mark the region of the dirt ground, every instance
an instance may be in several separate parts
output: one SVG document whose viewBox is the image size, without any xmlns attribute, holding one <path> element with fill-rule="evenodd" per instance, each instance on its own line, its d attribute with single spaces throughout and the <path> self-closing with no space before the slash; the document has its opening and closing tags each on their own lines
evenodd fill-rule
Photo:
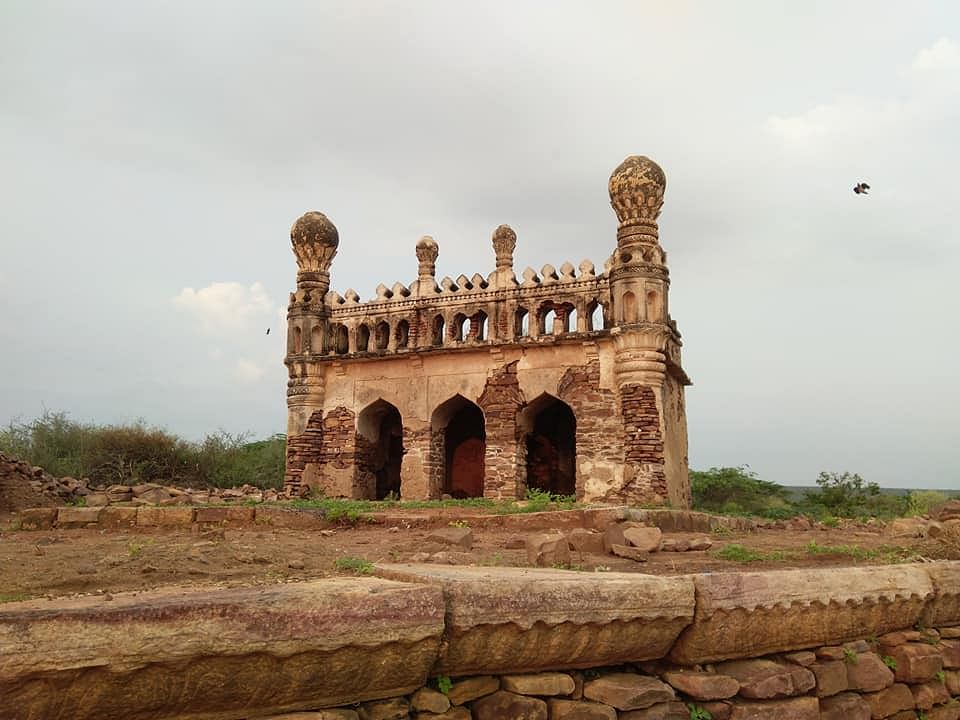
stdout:
<svg viewBox="0 0 960 720">
<path fill-rule="evenodd" d="M 351 572 L 336 568 L 337 559 L 357 558 L 372 562 L 410 562 L 419 553 L 431 553 L 430 563 L 529 566 L 523 546 L 515 547 L 526 532 L 544 532 L 542 527 L 525 529 L 522 521 L 509 523 L 512 527 L 488 527 L 477 519 L 477 512 L 415 511 L 376 516 L 377 522 L 305 530 L 252 526 L 238 528 L 172 529 L 0 531 L 0 602 L 78 594 L 104 594 L 164 587 L 212 588 L 300 581 Z M 612 556 L 572 553 L 571 569 L 585 572 L 618 571 L 664 575 L 688 573 L 867 564 L 914 560 L 930 556 L 933 549 L 921 539 L 893 538 L 876 531 L 833 529 L 811 530 L 760 530 L 755 532 L 693 533 L 664 533 L 664 539 L 710 537 L 714 545 L 709 551 L 655 552 L 643 563 Z M 468 551 L 427 541 L 431 531 L 456 525 L 471 527 L 474 547 Z M 764 555 L 764 559 L 748 562 L 722 559 L 717 553 L 732 543 Z M 0 527 L 9 527 L 2 517 Z"/>
</svg>

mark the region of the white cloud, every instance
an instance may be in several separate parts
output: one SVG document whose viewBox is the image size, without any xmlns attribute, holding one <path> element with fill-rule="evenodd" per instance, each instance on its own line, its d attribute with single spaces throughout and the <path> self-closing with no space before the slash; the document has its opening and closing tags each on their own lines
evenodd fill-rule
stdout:
<svg viewBox="0 0 960 720">
<path fill-rule="evenodd" d="M 960 46 L 945 38 L 940 38 L 930 47 L 921 49 L 917 54 L 911 66 L 914 71 L 919 72 L 940 71 L 945 70 L 960 69 Z"/>
<path fill-rule="evenodd" d="M 264 374 L 264 369 L 255 362 L 241 358 L 237 360 L 233 375 L 240 383 L 249 384 L 258 381 Z"/>
<path fill-rule="evenodd" d="M 851 96 L 842 97 L 831 103 L 818 105 L 805 112 L 792 116 L 773 115 L 767 119 L 766 128 L 769 133 L 789 146 L 807 147 L 822 139 L 875 137 L 903 123 L 911 111 L 908 106 L 896 101 L 879 102 Z"/>
<path fill-rule="evenodd" d="M 173 299 L 173 303 L 196 320 L 204 332 L 213 334 L 243 330 L 252 330 L 262 324 L 267 327 L 276 310 L 276 306 L 271 300 L 261 282 L 256 282 L 248 287 L 236 282 L 218 282 L 199 289 L 185 288 Z"/>
</svg>

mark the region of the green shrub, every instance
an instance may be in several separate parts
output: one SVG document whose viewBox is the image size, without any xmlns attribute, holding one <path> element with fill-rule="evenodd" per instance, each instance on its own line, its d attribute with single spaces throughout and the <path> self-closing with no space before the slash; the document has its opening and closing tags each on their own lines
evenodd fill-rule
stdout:
<svg viewBox="0 0 960 720">
<path fill-rule="evenodd" d="M 752 514 L 763 515 L 777 519 L 794 516 L 796 512 L 789 501 L 788 491 L 778 484 L 760 479 L 747 466 L 714 468 L 706 471 L 690 471 L 690 477 L 694 509 L 729 514 Z"/>
<path fill-rule="evenodd" d="M 285 460 L 286 436 L 275 435 L 265 440 L 249 442 L 246 435 L 232 435 L 221 431 L 207 436 L 201 443 L 190 442 L 161 428 L 149 426 L 142 421 L 121 425 L 99 425 L 71 420 L 66 413 L 48 411 L 30 423 L 12 422 L 0 432 L 0 450 L 43 468 L 55 476 L 89 477 L 95 484 L 136 484 L 142 482 L 156 482 L 175 485 L 227 487 L 248 484 L 264 488 L 282 486 Z"/>
</svg>

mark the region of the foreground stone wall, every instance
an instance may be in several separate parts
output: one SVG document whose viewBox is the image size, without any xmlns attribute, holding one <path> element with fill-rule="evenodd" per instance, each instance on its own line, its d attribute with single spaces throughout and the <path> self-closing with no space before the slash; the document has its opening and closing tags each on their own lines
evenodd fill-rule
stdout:
<svg viewBox="0 0 960 720">
<path fill-rule="evenodd" d="M 462 720 L 723 719 L 960 719 L 960 563 L 945 563 L 665 577 L 615 573 L 592 574 L 542 569 L 381 565 L 375 571 L 383 578 L 340 578 L 285 585 L 204 592 L 163 591 L 115 596 L 110 602 L 95 597 L 0 604 L 0 719 L 164 719 L 392 720 L 438 718 Z"/>
</svg>

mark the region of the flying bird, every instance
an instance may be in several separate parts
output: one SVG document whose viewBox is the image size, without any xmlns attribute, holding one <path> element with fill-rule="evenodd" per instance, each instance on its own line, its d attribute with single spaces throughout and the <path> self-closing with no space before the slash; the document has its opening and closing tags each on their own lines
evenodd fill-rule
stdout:
<svg viewBox="0 0 960 720">
<path fill-rule="evenodd" d="M 270 330 L 269 326 L 266 330 L 266 335 L 269 335 L 270 334 Z"/>
<path fill-rule="evenodd" d="M 854 188 L 854 192 L 857 194 L 867 194 L 870 187 L 867 183 L 863 182 L 859 182 Z"/>
</svg>

